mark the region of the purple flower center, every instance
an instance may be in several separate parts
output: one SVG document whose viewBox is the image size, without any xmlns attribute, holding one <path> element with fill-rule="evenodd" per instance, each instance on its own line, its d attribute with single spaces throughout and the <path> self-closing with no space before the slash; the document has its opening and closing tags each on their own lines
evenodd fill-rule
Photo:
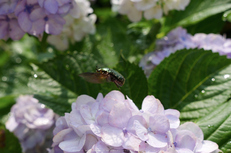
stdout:
<svg viewBox="0 0 231 153">
<path fill-rule="evenodd" d="M 143 113 L 145 112 L 141 109 L 140 112 Z"/>
<path fill-rule="evenodd" d="M 11 19 L 7 16 L 6 15 L 5 21 L 9 22 L 10 20 Z"/>
<path fill-rule="evenodd" d="M 126 153 L 130 153 L 130 151 L 126 149 L 123 149 L 123 152 Z"/>
<path fill-rule="evenodd" d="M 33 11 L 31 10 L 35 7 L 32 5 L 26 5 L 24 11 L 24 12 L 28 12 L 29 14 Z"/>
<path fill-rule="evenodd" d="M 176 148 L 177 144 L 175 141 L 173 144 Z"/>
<path fill-rule="evenodd" d="M 152 130 L 149 126 L 147 130 L 149 131 L 147 132 L 152 132 Z"/>
<path fill-rule="evenodd" d="M 47 20 L 49 19 L 47 15 L 45 18 L 44 16 L 44 20 L 47 21 L 49 21 Z"/>
<path fill-rule="evenodd" d="M 124 135 L 127 135 L 127 131 L 128 132 L 126 128 L 123 128 L 123 131 Z"/>
</svg>

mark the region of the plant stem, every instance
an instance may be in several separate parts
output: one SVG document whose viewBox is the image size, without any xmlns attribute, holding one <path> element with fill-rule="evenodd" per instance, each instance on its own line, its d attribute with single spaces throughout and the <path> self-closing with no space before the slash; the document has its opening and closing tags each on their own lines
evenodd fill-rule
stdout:
<svg viewBox="0 0 231 153">
<path fill-rule="evenodd" d="M 48 37 L 48 34 L 44 32 L 43 37 L 41 43 L 41 50 L 42 48 L 41 52 L 46 52 L 47 50 L 47 41 L 46 41 Z"/>
</svg>

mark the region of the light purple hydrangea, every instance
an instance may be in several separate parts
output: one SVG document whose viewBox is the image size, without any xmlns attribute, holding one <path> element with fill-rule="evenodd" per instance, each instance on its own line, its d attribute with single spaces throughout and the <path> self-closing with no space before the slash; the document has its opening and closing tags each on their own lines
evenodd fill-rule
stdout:
<svg viewBox="0 0 231 153">
<path fill-rule="evenodd" d="M 50 35 L 47 40 L 50 44 L 54 45 L 57 49 L 63 51 L 69 48 L 69 43 L 70 43 L 74 44 L 75 42 L 80 41 L 88 34 L 94 34 L 95 32 L 95 28 L 96 16 L 97 15 L 93 14 L 93 10 L 90 6 L 90 2 L 87 0 L 73 0 L 73 7 L 71 10 L 69 14 L 64 17 L 66 23 L 63 28 L 61 33 L 58 35 Z"/>
<path fill-rule="evenodd" d="M 48 34 L 56 35 L 61 33 L 65 21 L 63 17 L 68 14 L 73 7 L 73 0 L 9 0 L 11 1 L 5 0 L 0 1 L 0 30 L 5 32 L 0 34 L 0 39 L 6 39 L 10 38 L 14 40 L 18 40 L 26 33 L 36 36 L 41 36 L 45 32 Z M 10 27 L 11 28 L 6 28 L 6 21 Z M 12 19 L 8 16 L 13 16 L 10 14 L 14 14 L 14 18 Z"/>
<path fill-rule="evenodd" d="M 10 38 L 14 40 L 18 40 L 22 38 L 25 33 L 20 27 L 15 16 L 13 15 L 15 14 L 11 14 L 7 15 L 0 15 L 0 39 L 8 40 L 6 39 Z"/>
<path fill-rule="evenodd" d="M 43 33 L 44 31 L 49 34 L 53 34 L 55 35 L 59 34 L 62 30 L 64 23 L 65 25 L 65 21 L 63 18 L 60 14 L 54 14 L 50 13 L 46 10 L 45 9 L 40 7 L 37 1 L 38 0 L 32 0 L 34 1 L 28 0 L 23 0 L 19 2 L 15 10 L 15 13 L 18 19 L 19 24 L 20 26 L 24 31 L 36 36 Z"/>
<path fill-rule="evenodd" d="M 193 36 L 187 33 L 187 31 L 181 27 L 177 27 L 179 28 L 174 29 L 167 34 L 167 36 L 159 40 L 157 40 L 156 45 L 156 50 L 145 55 L 144 56 L 141 60 L 139 65 L 144 71 L 147 77 L 151 74 L 152 71 L 164 58 L 169 56 L 170 54 L 182 49 L 186 48 L 187 49 L 191 49 L 195 48 L 207 50 L 212 50 L 213 52 L 217 52 L 221 55 L 227 55 L 227 58 L 231 58 L 231 39 L 227 39 L 217 34 L 206 34 L 200 33 L 196 34 Z"/>
<path fill-rule="evenodd" d="M 38 0 L 39 5 L 50 13 L 53 14 L 67 14 L 70 9 L 71 9 L 72 5 L 72 0 Z"/>
<path fill-rule="evenodd" d="M 27 95 L 18 97 L 16 104 L 11 108 L 11 110 L 10 116 L 6 124 L 6 128 L 9 130 L 14 133 L 19 140 L 21 145 L 24 152 L 26 152 L 29 150 L 35 150 L 39 149 L 44 151 L 51 143 L 48 139 L 52 137 L 51 133 L 53 129 L 56 115 L 55 114 L 51 109 L 46 108 L 44 104 L 40 104 L 37 99 L 33 98 L 33 96 Z"/>
<path fill-rule="evenodd" d="M 54 147 L 48 151 L 51 153 L 85 153 L 83 152 L 92 153 L 124 153 L 129 152 L 136 153 L 141 152 L 164 153 L 182 153 L 182 151 L 186 150 L 193 153 L 206 152 L 212 152 L 218 150 L 218 145 L 212 141 L 203 140 L 203 133 L 197 125 L 191 122 L 180 125 L 179 115 L 180 116 L 179 111 L 172 109 L 163 110 L 164 108 L 160 101 L 153 96 L 147 96 L 143 101 L 141 110 L 138 109 L 131 99 L 127 97 L 126 100 L 122 93 L 118 91 L 112 91 L 104 97 L 100 92 L 96 99 L 86 95 L 80 95 L 72 105 L 72 111 L 59 118 L 56 123 L 56 126 L 53 132 L 54 135 L 52 147 Z"/>
<path fill-rule="evenodd" d="M 6 15 L 14 12 L 14 10 L 19 0 L 1 0 L 0 3 L 0 15 Z"/>
</svg>

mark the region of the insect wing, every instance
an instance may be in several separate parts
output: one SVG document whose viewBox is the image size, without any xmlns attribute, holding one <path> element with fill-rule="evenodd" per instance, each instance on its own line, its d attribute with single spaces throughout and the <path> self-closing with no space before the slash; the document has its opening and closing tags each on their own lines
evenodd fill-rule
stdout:
<svg viewBox="0 0 231 153">
<path fill-rule="evenodd" d="M 82 73 L 78 75 L 83 78 L 87 81 L 93 83 L 102 83 L 106 82 L 107 77 L 101 74 L 102 73 L 97 73 L 85 72 L 87 73 Z"/>
</svg>

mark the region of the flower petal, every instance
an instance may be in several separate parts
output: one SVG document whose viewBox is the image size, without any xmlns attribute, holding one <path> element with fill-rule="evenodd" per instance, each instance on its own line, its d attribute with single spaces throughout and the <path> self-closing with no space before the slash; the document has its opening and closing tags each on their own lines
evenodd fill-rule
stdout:
<svg viewBox="0 0 231 153">
<path fill-rule="evenodd" d="M 45 0 L 44 5 L 44 7 L 49 13 L 54 14 L 58 11 L 58 4 L 56 0 Z"/>
<path fill-rule="evenodd" d="M 34 9 L 29 16 L 30 20 L 33 22 L 39 19 L 43 19 L 46 15 L 45 10 L 42 8 L 36 8 L 38 9 Z"/>
<path fill-rule="evenodd" d="M 192 132 L 199 140 L 200 141 L 202 142 L 204 140 L 204 136 L 203 132 L 198 125 L 192 122 L 187 122 L 185 123 L 181 125 L 180 125 L 178 129 L 181 130 L 187 130 Z"/>
<path fill-rule="evenodd" d="M 194 149 L 196 145 L 196 141 L 197 141 L 195 136 L 191 131 L 185 130 L 181 130 L 177 131 L 177 133 L 175 137 L 175 144 L 176 142 L 175 146 L 178 148 L 186 148 L 191 150 L 195 150 Z"/>
<path fill-rule="evenodd" d="M 151 132 L 149 133 L 148 134 L 148 138 L 147 143 L 152 146 L 157 148 L 161 148 L 165 147 L 168 143 L 168 139 L 167 135 L 163 134 L 156 134 Z"/>
<path fill-rule="evenodd" d="M 144 112 L 148 112 L 153 114 L 158 113 L 163 114 L 164 112 L 164 108 L 160 101 L 153 96 L 147 96 L 143 101 L 142 105 L 142 109 Z"/>
<path fill-rule="evenodd" d="M 28 14 L 24 12 L 21 12 L 18 16 L 18 22 L 20 26 L 23 31 L 28 32 L 30 31 L 32 27 L 32 23 L 29 18 Z"/>
<path fill-rule="evenodd" d="M 116 104 L 115 104 L 111 111 L 109 115 L 109 124 L 115 127 L 121 128 L 121 129 L 127 126 L 128 121 L 131 117 L 132 115 L 130 110 L 126 107 L 124 103 L 118 103 Z"/>
<path fill-rule="evenodd" d="M 140 139 L 135 136 L 131 134 L 130 133 L 123 144 L 123 148 L 125 148 L 129 150 L 139 151 L 139 147 L 141 142 L 142 142 Z"/>
<path fill-rule="evenodd" d="M 147 130 L 139 121 L 135 120 L 134 123 L 136 133 L 139 138 L 143 141 L 149 140 L 148 139 L 148 131 Z"/>
<path fill-rule="evenodd" d="M 208 152 L 212 152 L 218 149 L 218 145 L 214 142 L 206 140 L 205 139 L 202 143 L 202 147 L 198 149 L 196 149 L 196 152 L 202 152 L 200 153 Z"/>
<path fill-rule="evenodd" d="M 102 134 L 102 141 L 109 145 L 113 146 L 114 147 L 120 147 L 122 145 L 123 141 L 123 134 L 122 130 L 108 125 L 109 126 L 103 126 L 101 130 Z"/>
<path fill-rule="evenodd" d="M 167 118 L 168 117 L 166 117 L 163 115 L 154 115 L 156 116 L 151 116 L 149 119 L 149 126 L 152 130 L 154 132 L 162 133 L 166 133 L 170 128 L 170 124 Z"/>
<path fill-rule="evenodd" d="M 75 103 L 72 104 L 72 110 L 79 110 L 81 105 L 87 104 L 89 102 L 93 102 L 97 101 L 93 98 L 87 95 L 82 95 L 78 96 L 78 97 Z"/>
<path fill-rule="evenodd" d="M 63 142 L 64 136 L 73 131 L 71 128 L 67 128 L 69 129 L 65 129 L 59 132 L 55 135 L 54 134 L 53 141 L 53 146 L 59 144 L 62 140 Z"/>
<path fill-rule="evenodd" d="M 2 39 L 7 35 L 8 29 L 8 22 L 6 21 L 0 20 L 0 39 Z"/>
<path fill-rule="evenodd" d="M 102 102 L 100 107 L 105 110 L 109 112 L 110 112 L 114 105 L 115 104 L 119 102 L 123 102 L 125 100 L 124 95 L 120 92 L 115 90 L 110 92 L 104 97 L 104 98 Z"/>
<path fill-rule="evenodd" d="M 82 137 L 78 137 L 74 139 L 63 141 L 59 144 L 59 146 L 63 151 L 70 152 L 75 152 L 80 151 L 83 147 L 86 139 L 86 135 L 85 133 Z"/>
<path fill-rule="evenodd" d="M 33 35 L 38 36 L 38 35 L 43 33 L 45 29 L 45 21 L 43 19 L 39 19 L 39 20 L 34 21 L 32 25 L 32 27 L 29 33 Z"/>
</svg>

